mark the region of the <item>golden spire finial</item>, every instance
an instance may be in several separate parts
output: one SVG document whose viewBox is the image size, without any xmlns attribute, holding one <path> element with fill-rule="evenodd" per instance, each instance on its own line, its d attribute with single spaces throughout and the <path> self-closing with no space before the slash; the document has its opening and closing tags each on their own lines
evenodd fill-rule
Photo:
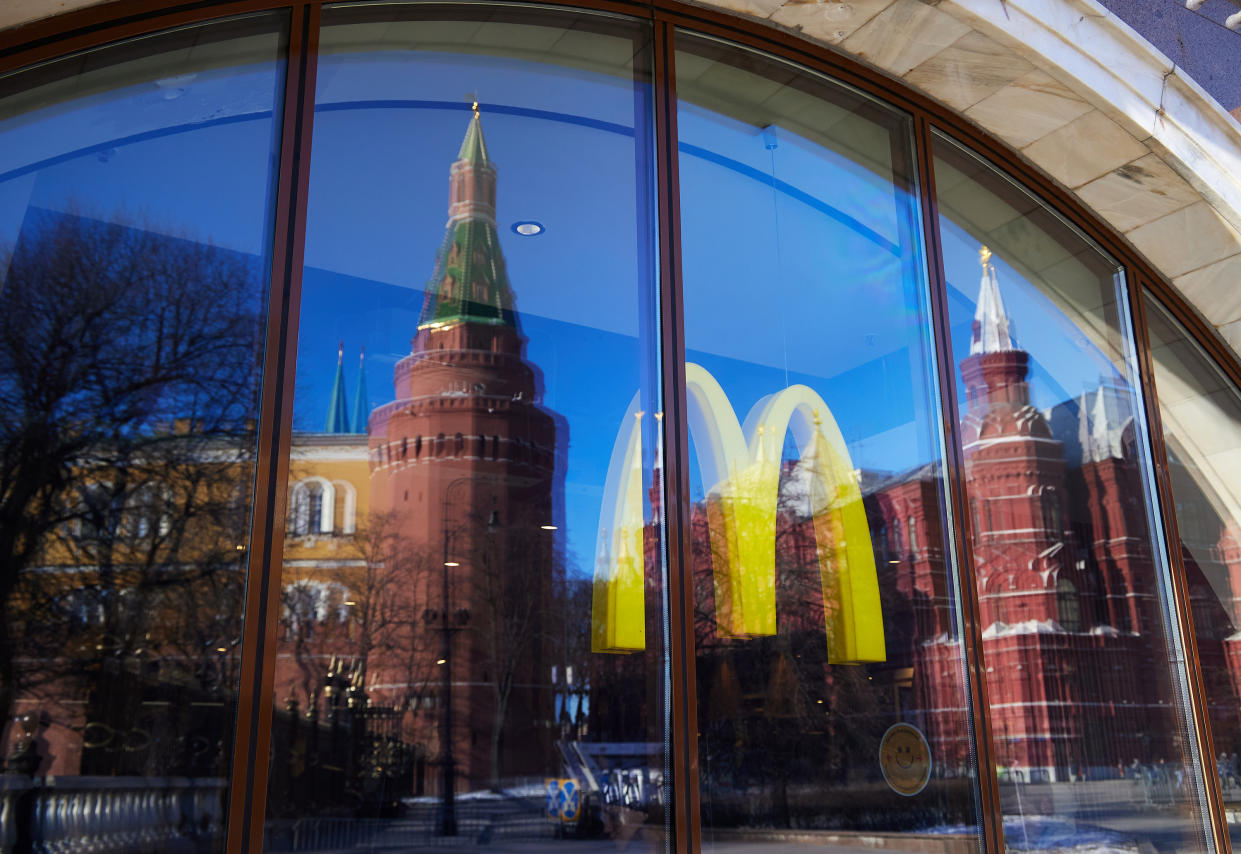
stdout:
<svg viewBox="0 0 1241 854">
<path fill-rule="evenodd" d="M 992 254 L 991 250 L 986 245 L 982 245 L 979 250 L 979 257 L 981 266 L 985 269 L 989 264 Z"/>
<path fill-rule="evenodd" d="M 820 414 L 818 409 L 813 409 L 813 421 L 816 427 L 821 427 L 821 423 L 822 425 Z"/>
<path fill-rule="evenodd" d="M 476 99 L 472 103 L 472 110 L 476 116 L 479 114 L 479 103 Z"/>
</svg>

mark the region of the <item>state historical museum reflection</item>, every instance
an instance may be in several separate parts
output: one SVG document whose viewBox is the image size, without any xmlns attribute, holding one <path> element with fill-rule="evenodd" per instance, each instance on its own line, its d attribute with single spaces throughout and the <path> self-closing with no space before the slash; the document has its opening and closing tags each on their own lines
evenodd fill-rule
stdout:
<svg viewBox="0 0 1241 854">
<path fill-rule="evenodd" d="M 1160 725 L 1171 690 L 1143 665 L 1163 649 L 1156 573 L 1146 532 L 1141 480 L 1127 390 L 1103 384 L 1093 393 L 1042 412 L 1031 404 L 1028 381 L 1030 356 L 1016 345 L 988 249 L 980 250 L 983 273 L 969 356 L 961 365 L 967 401 L 962 427 L 988 683 L 1000 767 L 1036 782 L 1112 778 L 1140 756 L 1160 763 L 1183 755 L 1172 728 Z"/>
<path fill-rule="evenodd" d="M 1185 746 L 1167 721 L 1173 688 L 1149 662 L 1166 658 L 1156 571 L 1146 533 L 1141 473 L 1127 388 L 1104 380 L 1094 390 L 1041 411 L 1032 404 L 1028 380 L 1031 358 L 1018 344 L 988 248 L 979 250 L 982 272 L 968 355 L 959 365 L 965 391 L 961 429 L 981 614 L 981 632 L 997 764 L 1004 799 L 1022 796 L 1008 784 L 1133 780 L 1158 805 L 1183 797 Z M 824 659 L 814 535 L 806 506 L 803 463 L 786 460 L 782 468 L 777 536 L 779 638 L 728 639 L 714 626 L 711 598 L 712 552 L 707 507 L 695 507 L 694 541 L 700 719 L 699 750 L 706 785 L 715 789 L 703 822 L 718 828 L 758 826 L 914 830 L 970 821 L 968 778 L 976 759 L 960 718 L 960 656 L 943 534 L 939 465 L 930 465 L 897 475 L 858 470 L 878 571 L 888 660 L 859 666 L 832 666 Z M 891 716 L 920 727 L 932 748 L 933 781 L 914 805 L 902 806 L 879 789 L 860 794 L 879 774 L 872 760 Z M 851 786 L 826 799 L 807 801 L 806 784 Z M 1224 705 L 1235 710 L 1239 672 L 1232 666 Z M 1095 793 L 1094 797 L 1132 799 L 1129 789 Z M 1236 553 L 1225 536 L 1218 551 L 1225 563 Z M 1204 654 L 1236 661 L 1236 655 L 1210 648 Z M 1201 591 L 1195 608 L 1218 607 Z M 1051 812 L 1049 803 L 1027 805 L 1035 814 Z"/>
</svg>

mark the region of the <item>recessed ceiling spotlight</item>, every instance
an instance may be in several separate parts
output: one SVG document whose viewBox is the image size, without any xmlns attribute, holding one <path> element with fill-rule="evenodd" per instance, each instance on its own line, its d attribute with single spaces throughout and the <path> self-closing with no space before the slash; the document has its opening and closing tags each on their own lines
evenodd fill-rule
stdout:
<svg viewBox="0 0 1241 854">
<path fill-rule="evenodd" d="M 522 236 L 534 236 L 543 233 L 545 228 L 542 224 L 536 221 L 517 221 L 512 226 L 512 231 Z"/>
</svg>

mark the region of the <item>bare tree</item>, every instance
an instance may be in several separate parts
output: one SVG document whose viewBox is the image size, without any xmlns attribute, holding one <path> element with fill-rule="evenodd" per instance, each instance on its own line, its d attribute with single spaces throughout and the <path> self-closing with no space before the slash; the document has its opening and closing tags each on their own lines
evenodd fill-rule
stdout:
<svg viewBox="0 0 1241 854">
<path fill-rule="evenodd" d="M 427 547 L 414 544 L 401 532 L 396 514 L 375 512 L 351 537 L 341 552 L 347 564 L 287 582 L 283 593 L 284 653 L 294 662 L 298 686 L 286 679 L 284 689 L 293 693 L 299 702 L 307 702 L 323 680 L 330 658 L 344 661 L 383 686 L 380 694 L 388 704 L 416 710 L 434 686 L 434 666 L 426 633 L 419 629 L 430 600 L 414 581 L 438 565 Z"/>
<path fill-rule="evenodd" d="M 548 652 L 553 639 L 553 585 L 556 578 L 563 575 L 548 537 L 534 530 L 508 529 L 499 532 L 482 534 L 471 539 L 477 555 L 476 586 L 472 596 L 477 612 L 470 620 L 477 637 L 481 639 L 486 666 L 484 678 L 492 694 L 490 738 L 489 785 L 498 789 L 504 770 L 504 736 L 516 695 L 521 697 L 521 710 L 527 726 L 535 719 L 550 719 L 551 702 Z M 509 744 L 509 752 L 546 758 L 548 745 L 521 744 Z M 525 726 L 522 738 L 529 740 L 535 727 Z"/>
<path fill-rule="evenodd" d="M 197 690 L 220 690 L 227 679 L 219 650 L 232 651 L 239 636 L 244 549 L 260 369 L 262 271 L 237 254 L 128 223 L 108 223 L 78 214 L 48 214 L 28 222 L 20 243 L 7 249 L 0 330 L 0 676 L 0 713 L 7 722 L 18 695 L 53 697 L 96 690 L 109 668 L 122 668 L 141 681 L 153 674 L 141 663 L 159 655 L 159 668 L 179 671 L 173 682 L 198 681 Z"/>
</svg>

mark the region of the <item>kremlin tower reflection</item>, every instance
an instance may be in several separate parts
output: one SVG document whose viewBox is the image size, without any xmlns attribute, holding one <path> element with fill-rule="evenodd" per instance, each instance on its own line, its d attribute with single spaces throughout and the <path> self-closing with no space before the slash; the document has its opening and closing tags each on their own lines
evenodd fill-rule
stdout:
<svg viewBox="0 0 1241 854">
<path fill-rule="evenodd" d="M 477 104 L 451 171 L 449 218 L 409 353 L 394 365 L 395 399 L 365 414 L 366 389 L 360 376 L 351 421 L 345 405 L 345 385 L 339 356 L 325 433 L 294 438 L 283 640 L 276 683 L 291 710 L 330 704 L 387 716 L 387 731 L 401 753 L 384 772 L 406 778 L 391 795 L 480 790 L 512 777 L 555 772 L 550 638 L 558 610 L 553 600 L 559 575 L 556 535 L 561 526 L 557 448 L 568 444 L 564 421 L 540 406 L 542 375 L 527 359 L 495 222 L 497 171 L 488 154 Z"/>
<path fill-rule="evenodd" d="M 449 220 L 409 355 L 395 364 L 395 400 L 371 412 L 369 434 L 373 512 L 415 547 L 424 549 L 423 562 L 410 580 L 416 598 L 428 606 L 413 641 L 417 654 L 450 671 L 436 700 L 437 708 L 452 702 L 451 737 L 463 789 L 480 788 L 509 775 L 543 773 L 553 753 L 547 722 L 552 718 L 547 644 L 554 570 L 553 492 L 556 472 L 557 424 L 538 404 L 541 378 L 526 359 L 495 221 L 496 169 L 488 155 L 477 105 L 451 172 Z"/>
</svg>

